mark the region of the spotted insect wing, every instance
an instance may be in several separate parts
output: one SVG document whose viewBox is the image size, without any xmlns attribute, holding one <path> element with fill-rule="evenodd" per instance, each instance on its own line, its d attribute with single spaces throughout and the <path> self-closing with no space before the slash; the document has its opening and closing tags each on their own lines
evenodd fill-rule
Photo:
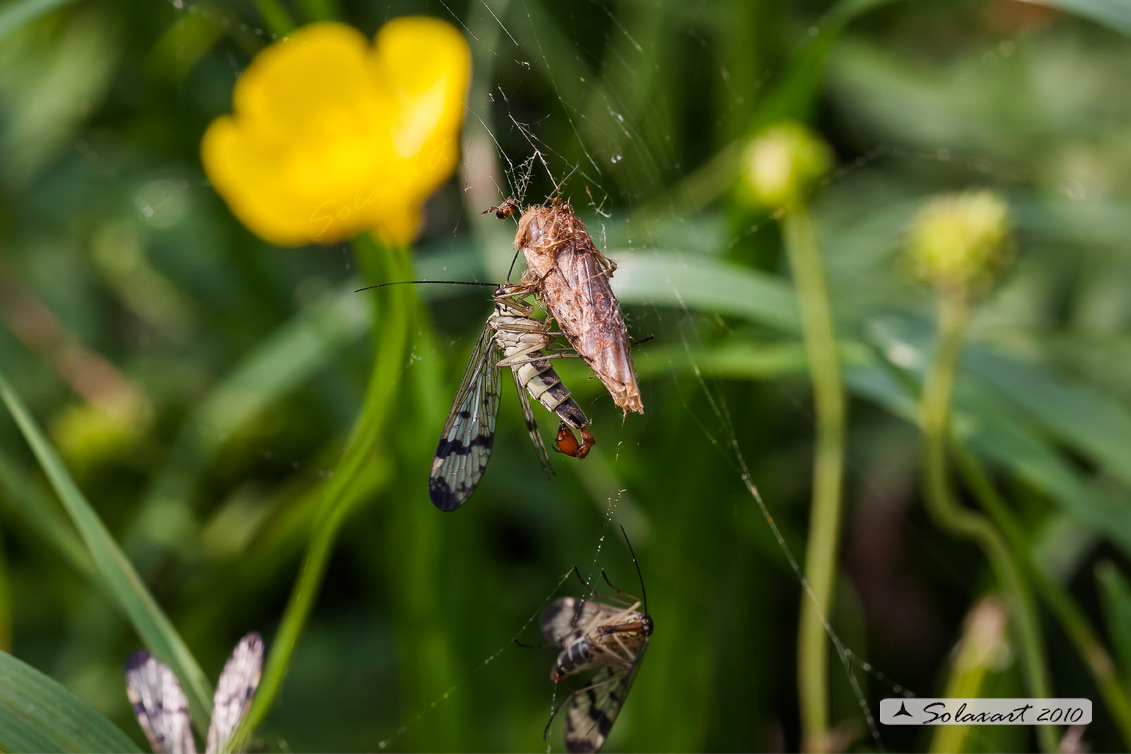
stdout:
<svg viewBox="0 0 1131 754">
<path fill-rule="evenodd" d="M 541 630 L 547 639 L 562 648 L 551 670 L 551 680 L 557 682 L 592 671 L 582 686 L 572 691 L 565 703 L 565 743 L 568 751 L 595 752 L 602 747 L 624 703 L 635 677 L 652 631 L 652 619 L 638 610 L 641 602 L 610 598 L 621 604 L 601 601 L 595 591 L 591 599 L 560 598 L 549 604 L 540 619 Z"/>
<path fill-rule="evenodd" d="M 125 674 L 127 695 L 140 725 L 155 754 L 195 754 L 196 748 L 192 733 L 188 699 L 171 668 L 140 649 L 129 657 L 125 666 Z M 219 679 L 213 701 L 212 717 L 206 740 L 206 754 L 217 754 L 225 749 L 248 711 L 260 678 L 264 646 L 258 633 L 253 632 L 243 637 L 226 663 Z"/>
</svg>

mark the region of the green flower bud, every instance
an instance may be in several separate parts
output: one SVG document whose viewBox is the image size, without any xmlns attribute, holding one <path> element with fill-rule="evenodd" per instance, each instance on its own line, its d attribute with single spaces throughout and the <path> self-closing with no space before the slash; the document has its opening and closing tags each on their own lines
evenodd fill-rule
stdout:
<svg viewBox="0 0 1131 754">
<path fill-rule="evenodd" d="M 1012 225 L 1007 204 L 1000 196 L 988 190 L 982 190 L 935 197 L 916 214 L 908 239 L 908 256 L 914 275 L 945 295 L 967 298 L 981 294 L 989 288 L 1012 254 Z"/>
<path fill-rule="evenodd" d="M 833 154 L 829 147 L 816 133 L 796 122 L 783 121 L 769 127 L 757 135 L 746 147 L 742 160 L 742 175 L 745 192 L 752 203 L 775 209 L 785 207 L 805 199 L 833 165 Z"/>
</svg>

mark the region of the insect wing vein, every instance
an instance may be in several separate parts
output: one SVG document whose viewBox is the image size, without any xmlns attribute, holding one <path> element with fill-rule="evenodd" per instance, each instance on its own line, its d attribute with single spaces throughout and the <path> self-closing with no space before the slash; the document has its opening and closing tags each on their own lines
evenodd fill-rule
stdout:
<svg viewBox="0 0 1131 754">
<path fill-rule="evenodd" d="M 212 717 L 207 737 L 206 754 L 217 754 L 225 749 L 230 739 L 244 718 L 250 706 L 260 679 L 264 648 L 263 642 L 258 633 L 253 632 L 243 637 L 226 663 L 218 681 L 213 703 Z"/>
<path fill-rule="evenodd" d="M 136 716 L 155 754 L 195 754 L 195 743 L 192 736 L 188 701 L 173 671 L 167 666 L 154 658 L 147 652 L 140 650 L 131 655 L 127 661 L 125 671 L 127 694 Z"/>
<path fill-rule="evenodd" d="M 582 599 L 571 597 L 562 597 L 549 604 L 542 614 L 540 621 L 541 630 L 548 641 L 563 646 L 584 637 L 587 628 L 605 623 L 622 610 L 592 599 Z"/>
<path fill-rule="evenodd" d="M 624 703 L 638 669 L 647 641 L 642 644 L 631 667 L 627 669 L 603 667 L 593 675 L 588 686 L 574 692 L 566 714 L 565 731 L 565 748 L 571 752 L 597 752 L 602 747 Z"/>
<path fill-rule="evenodd" d="M 499 403 L 498 370 L 496 364 L 499 358 L 494 330 L 487 323 L 482 332 L 470 358 L 443 429 L 434 460 L 429 481 L 429 494 L 435 506 L 448 512 L 463 505 L 479 483 L 489 460 L 494 441 L 495 421 Z"/>
</svg>

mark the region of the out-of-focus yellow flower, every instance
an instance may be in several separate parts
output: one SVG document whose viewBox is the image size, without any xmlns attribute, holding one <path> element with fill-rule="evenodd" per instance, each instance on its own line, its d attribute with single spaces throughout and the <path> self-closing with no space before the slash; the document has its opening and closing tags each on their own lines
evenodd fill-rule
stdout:
<svg viewBox="0 0 1131 754">
<path fill-rule="evenodd" d="M 987 189 L 959 194 L 940 195 L 934 198 L 917 213 L 908 235 L 908 256 L 914 275 L 943 294 L 965 298 L 985 292 L 1012 255 L 1012 224 L 1007 205 L 1001 196 Z"/>
<path fill-rule="evenodd" d="M 264 49 L 247 68 L 235 85 L 233 114 L 215 119 L 204 135 L 201 153 L 206 174 L 236 216 L 253 232 L 274 244 L 334 243 L 370 230 L 389 243 L 409 242 L 420 226 L 422 202 L 454 171 L 459 155 L 459 135 L 470 71 L 470 54 L 463 36 L 447 22 L 425 17 L 406 17 L 389 21 L 379 30 L 372 46 L 359 31 L 339 23 L 315 23 Z"/>
<path fill-rule="evenodd" d="M 833 163 L 832 151 L 821 137 L 801 124 L 791 121 L 782 121 L 767 128 L 755 136 L 747 146 L 741 163 L 743 186 L 749 200 L 756 204 L 775 209 L 785 207 L 805 199 L 815 186 L 829 171 Z"/>
</svg>

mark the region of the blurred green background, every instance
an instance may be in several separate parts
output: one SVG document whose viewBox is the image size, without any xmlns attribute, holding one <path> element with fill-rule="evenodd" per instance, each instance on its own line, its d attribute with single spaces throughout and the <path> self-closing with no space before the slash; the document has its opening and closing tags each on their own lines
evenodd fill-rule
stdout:
<svg viewBox="0 0 1131 754">
<path fill-rule="evenodd" d="M 579 166 L 564 190 L 604 251 L 622 264 L 613 281 L 635 338 L 656 337 L 635 351 L 646 414 L 624 418 L 580 363 L 559 370 L 592 420 L 599 445 L 584 462 L 556 456 L 553 482 L 543 479 L 506 379 L 494 456 L 481 486 L 464 509 L 445 515 L 430 506 L 425 482 L 445 414 L 490 303 L 479 288 L 428 286 L 378 442 L 282 691 L 253 745 L 268 750 L 514 750 L 535 750 L 556 694 L 547 677 L 555 652 L 514 648 L 511 637 L 538 642 L 536 615 L 548 599 L 580 590 L 562 577 L 575 562 L 588 577 L 604 566 L 621 589 L 639 590 L 617 526 L 624 525 L 638 555 L 657 632 L 608 748 L 633 751 L 761 751 L 799 748 L 795 647 L 802 586 L 741 477 L 744 463 L 790 549 L 804 563 L 815 423 L 789 268 L 773 217 L 745 205 L 736 189 L 740 151 L 753 132 L 786 116 L 806 122 L 832 144 L 839 166 L 812 202 L 850 391 L 844 521 L 831 624 L 857 661 L 850 664 L 869 707 L 904 690 L 937 697 L 955 680 L 967 616 L 1000 589 L 980 549 L 935 527 L 922 508 L 917 400 L 934 333 L 934 299 L 897 260 L 913 212 L 935 193 L 990 186 L 1007 198 L 1016 226 L 1016 259 L 975 317 L 957 381 L 955 443 L 985 464 L 1016 528 L 1015 556 L 1063 591 L 1112 656 L 1123 693 L 1131 692 L 1131 506 L 1131 295 L 1130 218 L 1131 2 L 701 2 L 376 2 L 297 0 L 282 6 L 298 24 L 333 16 L 371 34 L 388 18 L 419 12 L 449 20 L 465 31 L 475 59 L 460 173 L 429 202 L 413 274 L 430 279 L 502 280 L 514 227 L 477 214 L 532 175 L 525 199 L 539 201 L 554 185 L 532 156 L 537 146 L 557 179 Z M 233 81 L 279 29 L 267 3 L 10 0 L 0 15 L 0 369 L 46 430 L 76 481 L 212 680 L 240 635 L 257 628 L 271 645 L 329 478 L 358 414 L 385 318 L 372 319 L 374 292 L 352 293 L 362 282 L 351 246 L 281 249 L 266 246 L 237 223 L 203 177 L 197 146 L 209 121 L 230 110 Z M 143 743 L 122 688 L 121 662 L 142 640 L 118 610 L 14 422 L 0 419 L 0 647 L 60 682 Z M 1038 598 L 1043 644 L 1056 696 L 1093 698 L 1095 721 L 1082 736 L 1094 752 L 1131 747 L 1050 605 Z M 931 731 L 883 727 L 875 740 L 836 654 L 830 664 L 835 749 L 927 750 Z M 1028 696 L 1011 634 L 982 660 L 981 695 Z M 1026 751 L 1038 745 L 1029 728 L 982 728 L 960 745 L 974 751 Z M 557 421 L 535 407 L 547 439 Z M 959 481 L 963 503 L 981 504 Z M 560 750 L 560 721 L 548 740 Z"/>
</svg>

